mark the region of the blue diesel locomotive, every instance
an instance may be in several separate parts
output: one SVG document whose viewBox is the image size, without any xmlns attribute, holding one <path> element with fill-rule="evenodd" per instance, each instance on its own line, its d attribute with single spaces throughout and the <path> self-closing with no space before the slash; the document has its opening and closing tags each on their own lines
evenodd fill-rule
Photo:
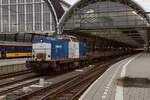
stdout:
<svg viewBox="0 0 150 100">
<path fill-rule="evenodd" d="M 33 71 L 40 73 L 48 73 L 50 71 L 60 71 L 68 69 L 74 67 L 78 66 L 83 63 L 86 59 L 85 52 L 85 43 L 81 42 L 78 42 L 72 41 L 56 38 L 41 38 L 43 39 L 38 39 L 33 41 L 32 46 L 32 59 L 31 59 L 26 62 L 26 66 L 33 69 Z"/>
<path fill-rule="evenodd" d="M 10 58 L 25 57 L 31 57 L 32 55 L 32 44 L 30 43 L 14 42 L 8 42 L 0 41 L 0 58 L 2 59 L 6 58 Z"/>
</svg>

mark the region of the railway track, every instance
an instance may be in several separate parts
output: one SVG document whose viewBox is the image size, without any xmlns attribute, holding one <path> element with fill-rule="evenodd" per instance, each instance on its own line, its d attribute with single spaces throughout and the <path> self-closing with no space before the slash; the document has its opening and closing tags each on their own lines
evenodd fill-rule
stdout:
<svg viewBox="0 0 150 100">
<path fill-rule="evenodd" d="M 19 76 L 13 77 L 16 79 L 12 81 L 13 80 L 11 80 L 4 82 L 0 83 L 0 96 L 5 95 L 9 93 L 13 93 L 12 92 L 20 89 L 24 87 L 36 84 L 38 84 L 41 78 L 46 80 L 62 75 L 67 73 L 69 72 L 63 72 L 65 73 L 61 73 L 56 75 L 44 76 L 40 76 L 36 74 L 31 73 L 33 74 L 31 75 L 32 74 L 25 76 L 25 74 L 21 76 L 23 77 L 19 78 L 15 78 Z"/>
<path fill-rule="evenodd" d="M 8 93 L 16 90 L 28 85 L 33 84 L 39 81 L 39 76 L 37 74 L 31 73 L 30 74 L 26 74 L 22 75 L 21 73 L 21 76 L 17 76 L 13 78 L 15 79 L 13 80 L 8 79 L 10 78 L 1 80 L 0 87 L 0 96 L 3 95 L 7 94 Z"/>
<path fill-rule="evenodd" d="M 18 79 L 17 77 L 16 79 L 12 81 L 8 81 L 3 83 L 0 83 L 0 96 L 5 95 L 14 91 L 21 89 L 21 88 L 35 84 L 38 84 L 41 78 L 47 80 L 58 76 L 61 75 L 65 74 L 66 73 L 62 73 L 54 76 L 40 76 L 36 74 L 28 75 L 28 77 L 24 76 Z"/>
<path fill-rule="evenodd" d="M 0 75 L 0 80 L 8 78 L 17 76 L 29 73 L 32 73 L 32 70 L 28 69 L 26 70 L 25 70 L 17 72 L 11 73 Z"/>
<path fill-rule="evenodd" d="M 26 85 L 37 82 L 38 81 L 33 78 L 35 78 L 39 75 L 32 73 L 33 72 L 29 69 L 27 70 L 21 71 L 7 74 L 1 75 L 0 76 L 0 96 L 8 93 L 17 89 L 21 88 Z M 31 79 L 34 79 L 34 81 L 32 82 L 27 81 Z"/>
<path fill-rule="evenodd" d="M 49 100 L 47 99 L 52 98 L 52 100 L 58 100 L 62 98 L 67 98 L 70 100 L 76 100 L 73 98 L 78 98 L 93 82 L 109 68 L 109 65 L 115 63 L 115 62 L 120 60 L 126 58 L 126 57 L 119 59 L 115 60 L 109 59 L 109 64 L 107 60 L 101 61 L 103 62 L 97 63 L 96 62 L 95 67 L 88 67 L 85 69 L 89 69 L 82 72 L 79 73 L 81 74 L 76 74 L 73 76 L 68 76 L 70 77 L 65 79 L 61 78 L 62 79 L 58 78 L 60 80 L 57 82 L 52 82 L 52 84 L 49 84 L 41 88 L 33 89 L 33 91 L 17 96 L 14 97 L 13 100 Z M 66 74 L 74 72 L 75 71 L 69 71 L 71 72 L 66 72 L 58 74 L 59 75 L 49 76 L 40 76 L 26 77 L 23 74 L 24 78 L 8 82 L 0 84 L 0 96 L 11 94 L 15 91 L 22 90 L 23 87 L 29 87 L 33 85 L 39 84 L 39 80 L 42 78 L 46 80 L 46 82 L 48 82 L 47 80 L 54 80 L 58 77 L 63 76 L 67 76 Z M 15 75 L 11 74 L 9 77 L 20 75 L 24 73 L 28 73 L 28 70 L 27 72 L 23 72 L 14 74 Z M 7 97 L 10 98 L 6 100 L 12 100 L 9 96 Z M 89 65 L 84 65 L 87 66 Z"/>
<path fill-rule="evenodd" d="M 81 76 L 74 79 L 63 85 L 52 91 L 48 93 L 43 96 L 42 96 L 37 100 L 77 100 L 78 98 L 89 85 L 90 87 L 90 83 L 91 84 L 100 76 L 104 73 L 109 66 L 108 65 L 110 64 L 104 64 L 103 66 L 93 69 L 95 70 L 89 71 L 89 72 L 82 75 Z"/>
<path fill-rule="evenodd" d="M 39 80 L 40 79 L 35 78 L 37 79 L 34 79 L 26 81 L 20 82 L 16 84 L 10 85 L 7 87 L 2 88 L 4 89 L 0 89 L 0 96 L 5 95 L 12 92 L 13 91 L 17 90 L 29 85 L 37 83 Z"/>
<path fill-rule="evenodd" d="M 95 67 L 87 71 L 75 76 L 65 80 L 59 82 L 54 84 L 49 85 L 43 88 L 37 89 L 37 90 L 24 95 L 20 96 L 14 99 L 17 100 L 77 100 L 77 99 L 88 87 L 89 86 L 99 77 L 108 69 L 110 65 L 122 59 L 116 60 L 112 60 L 104 64 L 99 64 L 95 65 Z"/>
</svg>

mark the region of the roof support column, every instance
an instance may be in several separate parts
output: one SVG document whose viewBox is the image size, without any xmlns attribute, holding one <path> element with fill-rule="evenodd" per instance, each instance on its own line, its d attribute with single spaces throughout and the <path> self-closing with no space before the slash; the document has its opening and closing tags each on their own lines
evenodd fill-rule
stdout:
<svg viewBox="0 0 150 100">
<path fill-rule="evenodd" d="M 35 31 L 35 0 L 33 0 L 33 31 Z"/>
<path fill-rule="evenodd" d="M 18 0 L 16 0 L 16 31 L 19 32 L 19 23 L 18 19 L 19 15 L 19 9 L 18 5 L 19 7 Z"/>
<path fill-rule="evenodd" d="M 2 4 L 2 0 L 1 1 L 1 9 L 0 7 L 1 11 L 1 22 L 0 20 L 1 24 L 1 32 L 3 32 L 3 9 Z"/>
<path fill-rule="evenodd" d="M 8 29 L 10 33 L 11 29 L 10 31 L 11 27 L 10 28 L 11 23 L 10 12 L 10 0 L 8 0 L 8 21 L 9 29 Z"/>
<path fill-rule="evenodd" d="M 44 30 L 43 25 L 44 24 L 43 20 L 44 14 L 43 15 L 44 10 L 43 12 L 44 8 L 44 1 L 42 0 L 41 3 L 41 30 L 43 31 Z"/>
<path fill-rule="evenodd" d="M 52 23 L 53 19 L 52 16 L 53 18 L 51 11 L 50 13 L 50 30 L 53 31 L 53 21 Z"/>
<path fill-rule="evenodd" d="M 26 9 L 27 5 L 26 0 L 24 0 L 24 5 L 25 3 L 24 8 L 25 14 L 24 12 L 25 16 L 25 33 L 27 30 L 27 7 Z"/>
</svg>

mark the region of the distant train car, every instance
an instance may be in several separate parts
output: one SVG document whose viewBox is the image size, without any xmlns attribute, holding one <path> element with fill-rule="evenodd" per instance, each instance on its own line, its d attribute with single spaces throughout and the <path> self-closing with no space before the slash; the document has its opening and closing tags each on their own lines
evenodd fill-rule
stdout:
<svg viewBox="0 0 150 100">
<path fill-rule="evenodd" d="M 44 38 L 42 39 L 38 39 L 33 41 L 32 48 L 32 60 L 28 61 L 27 61 L 26 65 L 28 68 L 32 68 L 33 70 L 37 72 L 48 71 L 52 71 L 61 70 L 67 68 L 67 66 L 77 66 L 82 63 L 83 60 L 85 60 L 85 43 L 81 42 L 70 41 L 56 38 Z M 66 66 L 65 68 L 63 67 Z"/>
<path fill-rule="evenodd" d="M 31 57 L 32 55 L 32 44 L 28 43 L 16 42 L 5 42 L 1 41 L 0 44 L 0 58 L 3 58 L 1 59 L 6 58 L 10 58 L 25 57 Z"/>
</svg>

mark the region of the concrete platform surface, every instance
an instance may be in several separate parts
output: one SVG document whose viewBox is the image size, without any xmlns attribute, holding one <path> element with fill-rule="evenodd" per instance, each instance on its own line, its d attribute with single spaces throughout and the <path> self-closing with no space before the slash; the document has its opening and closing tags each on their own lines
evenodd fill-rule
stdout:
<svg viewBox="0 0 150 100">
<path fill-rule="evenodd" d="M 17 64 L 22 64 L 26 62 L 27 58 L 16 58 L 12 59 L 0 59 L 0 66 L 10 65 Z"/>
<path fill-rule="evenodd" d="M 98 79 L 91 85 L 79 99 L 80 100 L 150 100 L 150 59 L 150 54 L 145 53 L 142 53 L 138 54 L 123 60 L 113 65 Z"/>
</svg>

